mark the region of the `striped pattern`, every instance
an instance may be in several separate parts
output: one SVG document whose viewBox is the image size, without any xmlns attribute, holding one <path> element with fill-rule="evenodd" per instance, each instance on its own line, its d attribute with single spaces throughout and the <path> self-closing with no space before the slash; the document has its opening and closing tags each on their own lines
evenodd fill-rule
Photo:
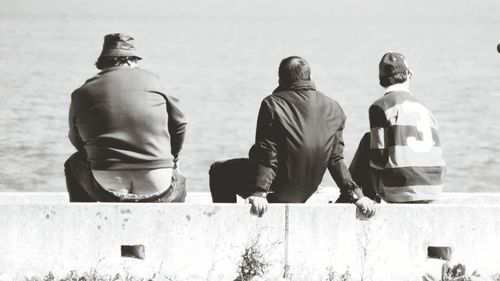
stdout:
<svg viewBox="0 0 500 281">
<path fill-rule="evenodd" d="M 390 126 L 387 135 L 387 146 L 408 146 L 408 137 L 420 138 L 421 134 L 415 126 L 403 125 L 393 125 L 395 126 Z M 439 136 L 437 128 L 431 128 L 432 137 L 433 141 L 433 146 L 440 147 L 440 143 Z"/>
<path fill-rule="evenodd" d="M 388 160 L 384 168 L 387 169 L 403 167 L 412 167 L 416 166 L 420 167 L 439 166 L 445 166 L 444 162 L 442 158 L 442 147 L 432 147 L 429 151 L 425 152 L 415 152 L 411 147 L 407 146 L 388 146 Z"/>
<path fill-rule="evenodd" d="M 405 202 L 423 200 L 433 200 L 439 195 L 443 188 L 445 175 L 445 163 L 442 157 L 442 151 L 437 122 L 431 112 L 414 98 L 409 92 L 402 91 L 388 93 L 374 103 L 370 108 L 371 144 L 370 166 L 374 169 L 379 171 L 379 191 L 386 201 L 393 202 Z"/>
</svg>

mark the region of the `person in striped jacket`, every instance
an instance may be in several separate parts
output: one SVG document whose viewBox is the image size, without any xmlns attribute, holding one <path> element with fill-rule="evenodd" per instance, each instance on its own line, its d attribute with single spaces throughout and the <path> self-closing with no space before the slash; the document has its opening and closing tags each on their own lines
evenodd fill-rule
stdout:
<svg viewBox="0 0 500 281">
<path fill-rule="evenodd" d="M 370 131 L 362 139 L 350 167 L 351 174 L 356 182 L 363 187 L 363 191 L 365 195 L 380 202 L 379 196 L 385 201 L 392 203 L 427 203 L 437 199 L 442 190 L 445 178 L 445 163 L 442 157 L 442 149 L 439 137 L 438 123 L 430 110 L 417 100 L 409 90 L 409 81 L 412 75 L 406 59 L 401 53 L 390 52 L 383 55 L 379 65 L 379 73 L 380 85 L 385 88 L 385 94 L 373 103 L 369 109 Z"/>
</svg>

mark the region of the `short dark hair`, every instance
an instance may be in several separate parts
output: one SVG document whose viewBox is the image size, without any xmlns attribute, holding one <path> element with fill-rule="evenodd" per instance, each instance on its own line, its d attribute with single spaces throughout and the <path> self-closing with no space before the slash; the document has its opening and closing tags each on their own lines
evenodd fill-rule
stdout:
<svg viewBox="0 0 500 281">
<path fill-rule="evenodd" d="M 401 73 L 397 73 L 393 75 L 389 76 L 380 76 L 379 78 L 379 82 L 382 87 L 386 88 L 392 85 L 397 84 L 403 83 L 407 81 L 409 77 L 409 73 L 408 72 L 405 72 Z"/>
<path fill-rule="evenodd" d="M 101 70 L 105 68 L 110 67 L 129 64 L 134 63 L 140 60 L 140 58 L 139 57 L 131 56 L 100 56 L 95 64 L 96 67 Z"/>
<path fill-rule="evenodd" d="M 311 80 L 310 75 L 311 71 L 309 66 L 306 60 L 300 57 L 296 56 L 290 56 L 290 57 L 283 59 L 280 64 L 279 69 L 279 78 L 280 84 L 289 84 L 296 81 L 307 81 Z"/>
</svg>

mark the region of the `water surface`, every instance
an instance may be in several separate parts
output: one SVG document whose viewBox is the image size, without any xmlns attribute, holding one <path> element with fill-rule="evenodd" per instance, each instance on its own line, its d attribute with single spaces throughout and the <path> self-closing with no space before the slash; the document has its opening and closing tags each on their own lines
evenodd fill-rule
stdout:
<svg viewBox="0 0 500 281">
<path fill-rule="evenodd" d="M 500 0 L 388 1 L 267 1 L 263 0 L 241 1 L 220 0 L 212 1 L 125 1 L 1 0 L 0 5 L 0 96 L 0 160 L 0 191 L 65 191 L 63 162 L 74 151 L 67 139 L 67 113 L 71 92 L 98 71 L 92 66 L 100 51 L 103 35 L 112 32 L 125 32 L 136 36 L 136 45 L 144 57 L 143 66 L 161 75 L 167 92 L 178 97 L 189 121 L 187 139 L 182 157 L 182 167 L 191 191 L 208 191 L 208 165 L 218 159 L 246 156 L 253 141 L 259 102 L 275 88 L 277 81 L 277 67 L 282 58 L 291 55 L 301 55 L 311 63 L 313 78 L 319 90 L 340 102 L 348 117 L 345 133 L 345 160 L 349 163 L 361 136 L 369 128 L 367 109 L 382 93 L 377 80 L 378 62 L 383 53 L 390 50 L 406 54 L 414 73 L 411 87 L 414 95 L 432 110 L 439 121 L 448 173 L 446 191 L 499 191 L 500 151 L 499 105 L 500 91 L 500 54 L 495 50 L 500 38 Z M 324 185 L 334 184 L 327 174 L 324 179 Z"/>
</svg>

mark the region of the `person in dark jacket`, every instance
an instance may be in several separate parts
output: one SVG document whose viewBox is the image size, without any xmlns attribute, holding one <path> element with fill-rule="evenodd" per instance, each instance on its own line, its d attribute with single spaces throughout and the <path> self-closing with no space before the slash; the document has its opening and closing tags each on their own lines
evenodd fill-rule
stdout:
<svg viewBox="0 0 500 281">
<path fill-rule="evenodd" d="M 275 203 L 304 203 L 317 189 L 327 168 L 341 190 L 342 195 L 355 204 L 370 218 L 374 213 L 373 201 L 363 196 L 361 190 L 352 179 L 343 161 L 343 150 L 344 144 L 342 136 L 346 118 L 342 109 L 337 102 L 317 91 L 315 85 L 310 78 L 310 69 L 308 64 L 303 58 L 292 56 L 282 60 L 279 69 L 279 85 L 272 94 L 262 101 L 258 118 L 255 143 L 249 153 L 249 159 L 245 158 L 216 162 L 210 167 L 210 188 L 213 202 L 236 202 L 236 194 L 246 198 L 252 204 L 251 213 L 261 216 L 266 210 L 268 202 Z"/>
<path fill-rule="evenodd" d="M 102 52 L 95 65 L 101 72 L 72 93 L 69 115 L 69 139 L 77 151 L 65 163 L 66 182 L 71 202 L 172 202 L 185 201 L 185 186 L 172 184 L 172 176 L 178 174 L 173 171 L 182 148 L 186 127 L 184 115 L 178 106 L 177 99 L 165 94 L 157 76 L 136 66 L 141 57 L 137 53 L 133 44 L 133 38 L 127 35 L 118 33 L 105 35 Z"/>
</svg>

